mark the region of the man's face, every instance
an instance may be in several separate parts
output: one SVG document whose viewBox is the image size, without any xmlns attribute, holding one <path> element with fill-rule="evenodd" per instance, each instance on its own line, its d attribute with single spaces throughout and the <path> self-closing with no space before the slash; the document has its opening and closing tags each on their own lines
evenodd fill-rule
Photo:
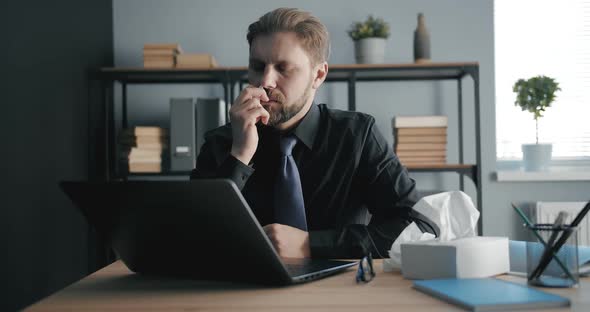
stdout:
<svg viewBox="0 0 590 312">
<path fill-rule="evenodd" d="M 261 103 L 270 114 L 269 125 L 275 127 L 288 121 L 311 104 L 315 91 L 313 87 L 314 76 L 310 59 L 300 43 L 295 33 L 287 32 L 281 32 L 268 35 L 260 35 L 251 42 L 248 77 L 250 84 L 257 87 L 264 87 L 271 101 Z"/>
</svg>

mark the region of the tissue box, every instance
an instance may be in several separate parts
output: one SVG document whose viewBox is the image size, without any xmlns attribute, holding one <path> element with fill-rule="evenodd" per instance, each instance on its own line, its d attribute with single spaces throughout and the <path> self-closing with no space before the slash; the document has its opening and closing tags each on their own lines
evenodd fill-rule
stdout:
<svg viewBox="0 0 590 312">
<path fill-rule="evenodd" d="M 510 270 L 509 255 L 509 243 L 507 237 L 470 237 L 441 242 L 434 240 L 401 244 L 401 266 L 403 277 L 411 279 L 469 278 L 481 278 L 506 273 Z"/>
</svg>

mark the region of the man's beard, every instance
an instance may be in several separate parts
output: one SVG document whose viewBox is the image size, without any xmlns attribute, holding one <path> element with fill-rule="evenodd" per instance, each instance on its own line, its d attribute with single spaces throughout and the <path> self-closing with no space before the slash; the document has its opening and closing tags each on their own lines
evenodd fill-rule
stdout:
<svg viewBox="0 0 590 312">
<path fill-rule="evenodd" d="M 285 97 L 279 90 L 275 89 L 270 92 L 269 97 L 271 100 L 275 101 L 279 104 L 275 111 L 275 107 L 268 107 L 267 110 L 269 113 L 270 117 L 267 125 L 273 127 L 288 121 L 303 109 L 308 100 L 311 95 L 312 84 L 313 80 L 310 80 L 310 83 L 309 83 L 301 97 L 300 97 L 290 104 L 285 103 Z"/>
</svg>

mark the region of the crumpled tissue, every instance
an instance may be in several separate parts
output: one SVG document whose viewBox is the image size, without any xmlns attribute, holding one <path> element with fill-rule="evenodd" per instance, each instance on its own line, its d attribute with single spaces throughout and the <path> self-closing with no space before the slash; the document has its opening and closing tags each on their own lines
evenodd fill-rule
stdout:
<svg viewBox="0 0 590 312">
<path fill-rule="evenodd" d="M 401 269 L 401 244 L 409 242 L 429 240 L 449 241 L 458 238 L 472 237 L 477 235 L 477 220 L 479 219 L 480 213 L 475 207 L 470 197 L 462 191 L 450 191 L 424 197 L 413 206 L 413 210 L 417 211 L 428 218 L 438 226 L 440 231 L 438 239 L 431 233 L 423 233 L 414 222 L 407 226 L 393 243 L 389 253 L 390 259 L 383 259 L 383 270 L 387 272 L 397 269 Z"/>
</svg>

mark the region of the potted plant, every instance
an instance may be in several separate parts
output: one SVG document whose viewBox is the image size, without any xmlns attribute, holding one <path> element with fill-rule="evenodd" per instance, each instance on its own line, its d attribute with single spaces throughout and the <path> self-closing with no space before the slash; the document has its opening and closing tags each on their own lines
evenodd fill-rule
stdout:
<svg viewBox="0 0 590 312">
<path fill-rule="evenodd" d="M 522 146 L 524 167 L 526 171 L 539 171 L 547 169 L 551 158 L 552 148 L 552 144 L 539 144 L 538 129 L 538 124 L 539 118 L 543 117 L 546 108 L 551 106 L 556 97 L 556 92 L 560 90 L 559 85 L 554 79 L 546 76 L 536 76 L 526 80 L 520 79 L 513 85 L 513 90 L 516 94 L 516 98 L 515 105 L 520 107 L 524 111 L 532 112 L 536 125 L 536 139 L 535 144 L 523 144 Z"/>
<path fill-rule="evenodd" d="M 354 22 L 348 31 L 349 36 L 353 39 L 355 46 L 355 58 L 357 63 L 362 64 L 370 64 L 383 63 L 385 54 L 385 42 L 390 34 L 389 24 L 385 22 L 382 18 L 375 18 L 371 15 L 363 22 Z"/>
</svg>

